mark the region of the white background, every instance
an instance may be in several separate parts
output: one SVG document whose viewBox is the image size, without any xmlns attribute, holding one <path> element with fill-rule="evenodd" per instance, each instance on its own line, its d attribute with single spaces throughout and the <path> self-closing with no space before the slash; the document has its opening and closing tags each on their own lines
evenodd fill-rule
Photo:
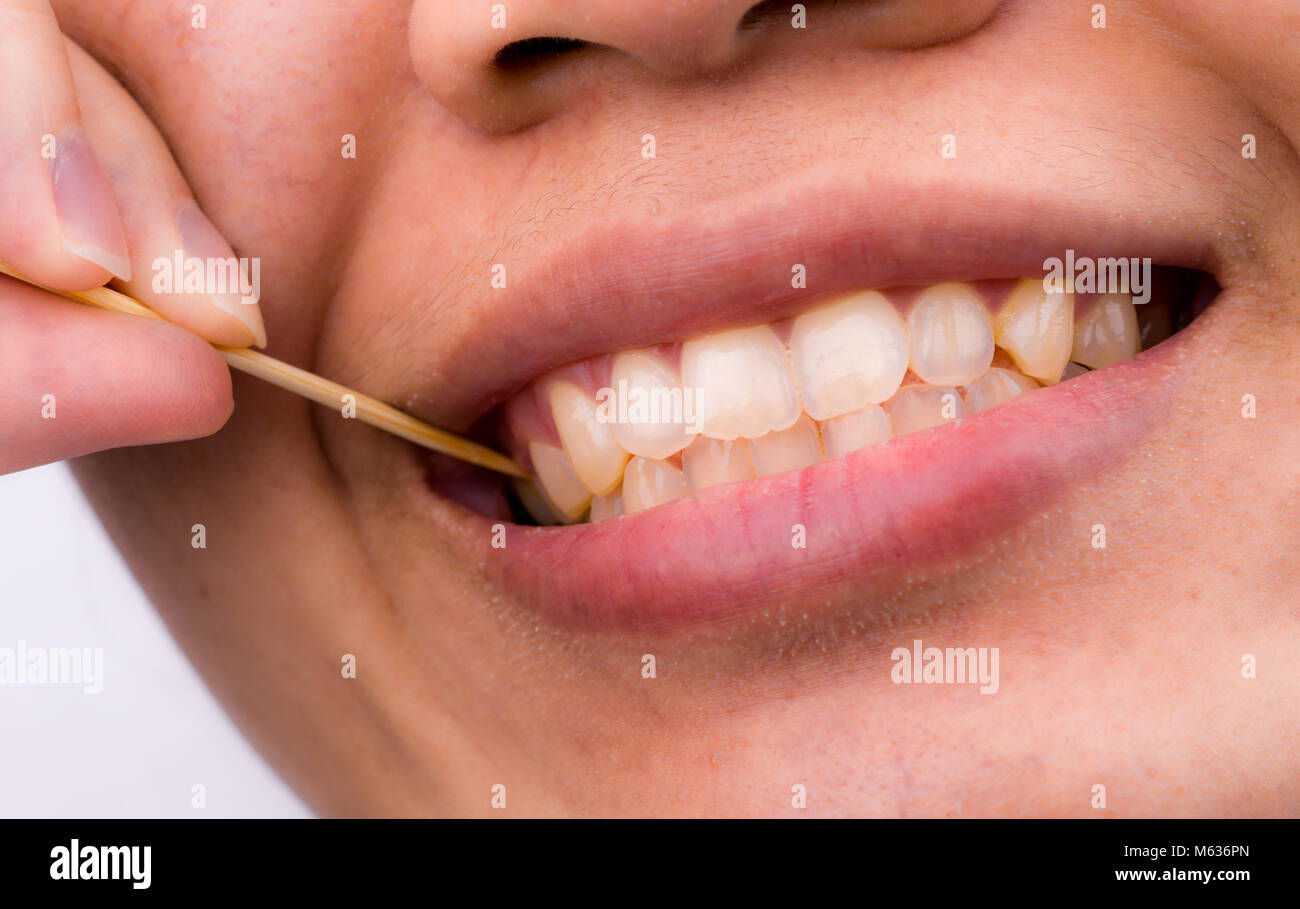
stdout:
<svg viewBox="0 0 1300 909">
<path fill-rule="evenodd" d="M 0 477 L 0 646 L 17 649 L 19 639 L 43 648 L 104 648 L 103 693 L 88 696 L 78 685 L 0 684 L 0 817 L 308 817 L 311 813 L 252 750 L 204 686 L 154 612 L 82 496 L 67 466 L 60 464 Z M 207 806 L 202 810 L 191 807 L 193 785 L 205 785 Z"/>
</svg>

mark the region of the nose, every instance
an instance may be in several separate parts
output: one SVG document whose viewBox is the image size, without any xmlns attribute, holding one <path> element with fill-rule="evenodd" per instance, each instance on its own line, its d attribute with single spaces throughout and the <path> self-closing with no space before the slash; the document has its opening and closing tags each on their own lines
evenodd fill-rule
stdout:
<svg viewBox="0 0 1300 909">
<path fill-rule="evenodd" d="M 877 50 L 915 48 L 949 41 L 975 30 L 995 13 L 1000 0 L 807 0 L 803 3 L 735 0 L 415 0 L 410 19 L 410 52 L 415 71 L 439 104 L 477 128 L 501 133 L 532 125 L 578 103 L 587 91 L 631 81 L 680 88 L 694 81 L 725 78 L 774 55 L 829 54 L 848 49 Z"/>
</svg>

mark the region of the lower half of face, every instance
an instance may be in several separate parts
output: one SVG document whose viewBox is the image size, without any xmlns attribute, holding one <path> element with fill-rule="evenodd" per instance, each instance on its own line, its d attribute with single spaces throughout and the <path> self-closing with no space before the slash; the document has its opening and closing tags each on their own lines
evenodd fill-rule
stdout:
<svg viewBox="0 0 1300 909">
<path fill-rule="evenodd" d="M 1300 680 L 1289 666 L 1296 647 L 1297 451 L 1300 124 L 1286 95 L 1300 62 L 1255 50 L 1279 3 L 1258 23 L 1219 21 L 1219 5 L 1148 2 L 1106 23 L 1075 3 L 991 4 L 954 35 L 943 2 L 810 8 L 807 28 L 717 2 L 686 23 L 637 3 L 594 4 L 583 25 L 548 7 L 501 38 L 436 3 L 379 5 L 359 39 L 352 4 L 323 4 L 306 31 L 284 13 L 236 4 L 214 34 L 162 42 L 176 24 L 134 37 L 135 83 L 210 212 L 243 255 L 261 255 L 270 352 L 502 449 L 530 471 L 525 483 L 462 466 L 251 381 L 237 380 L 234 420 L 208 441 L 100 455 L 77 466 L 94 502 L 184 647 L 252 739 L 322 812 L 356 814 L 1228 815 L 1293 813 L 1300 800 L 1291 745 Z M 280 67 L 230 67 L 222 51 L 255 37 Z M 81 40 L 108 59 L 123 48 L 87 19 Z M 443 72 L 435 63 L 469 50 L 484 58 Z M 209 80 L 169 78 L 189 65 L 213 74 Z M 191 547 L 193 524 L 206 525 L 206 549 Z M 578 45 L 525 43 L 561 35 Z"/>
</svg>

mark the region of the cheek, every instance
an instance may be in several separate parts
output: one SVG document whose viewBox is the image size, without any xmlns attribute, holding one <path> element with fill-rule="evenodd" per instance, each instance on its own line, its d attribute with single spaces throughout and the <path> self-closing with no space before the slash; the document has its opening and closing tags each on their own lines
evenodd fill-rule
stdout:
<svg viewBox="0 0 1300 909">
<path fill-rule="evenodd" d="M 151 57 L 149 79 L 157 88 L 152 111 L 199 194 L 239 198 L 242 216 L 264 217 L 279 235 L 298 213 L 311 212 L 316 225 L 322 225 L 322 208 L 347 192 L 380 152 L 381 109 L 400 76 L 405 57 L 402 24 L 376 21 L 359 30 L 353 15 L 343 19 L 326 4 L 309 16 L 244 2 L 223 13 L 229 20 L 210 19 L 207 29 L 179 28 L 171 49 Z M 343 155 L 349 145 L 358 149 L 355 158 Z M 367 18 L 382 19 L 382 12 L 366 12 Z"/>
</svg>

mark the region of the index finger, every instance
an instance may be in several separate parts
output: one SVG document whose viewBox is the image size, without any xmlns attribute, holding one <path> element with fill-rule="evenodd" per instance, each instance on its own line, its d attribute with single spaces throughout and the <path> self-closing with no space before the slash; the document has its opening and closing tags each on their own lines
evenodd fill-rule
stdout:
<svg viewBox="0 0 1300 909">
<path fill-rule="evenodd" d="M 40 284 L 60 289 L 82 289 L 102 285 L 113 275 L 126 281 L 131 277 L 128 248 L 117 204 L 81 125 L 81 114 L 62 33 L 48 0 L 0 0 L 0 257 Z"/>
</svg>

